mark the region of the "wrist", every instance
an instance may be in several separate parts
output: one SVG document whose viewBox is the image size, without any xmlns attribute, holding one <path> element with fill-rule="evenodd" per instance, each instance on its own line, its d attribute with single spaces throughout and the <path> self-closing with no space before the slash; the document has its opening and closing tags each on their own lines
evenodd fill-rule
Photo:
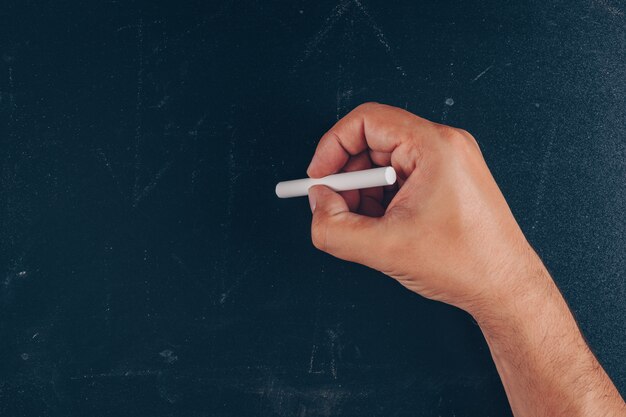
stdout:
<svg viewBox="0 0 626 417">
<path fill-rule="evenodd" d="M 507 268 L 502 268 L 492 281 L 497 283 L 487 295 L 470 307 L 468 311 L 474 318 L 484 332 L 499 332 L 503 325 L 510 329 L 517 323 L 524 323 L 541 313 L 548 303 L 563 302 L 559 291 L 549 273 L 539 258 L 530 246 L 528 246 L 519 262 Z"/>
<path fill-rule="evenodd" d="M 623 408 L 623 401 L 587 345 L 566 303 L 546 269 L 537 259 L 537 263 L 529 265 L 513 277 L 519 282 L 508 294 L 500 294 L 472 312 L 482 331 L 515 415 L 561 415 L 574 416 L 607 415 Z"/>
</svg>

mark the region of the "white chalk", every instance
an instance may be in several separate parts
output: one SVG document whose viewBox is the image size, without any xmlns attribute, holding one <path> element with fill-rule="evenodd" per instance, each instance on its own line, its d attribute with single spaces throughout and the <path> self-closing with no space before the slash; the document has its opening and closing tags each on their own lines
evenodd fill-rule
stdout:
<svg viewBox="0 0 626 417">
<path fill-rule="evenodd" d="M 281 198 L 288 198 L 308 195 L 309 188 L 315 185 L 323 185 L 327 186 L 335 191 L 343 191 L 367 188 L 390 185 L 394 184 L 396 180 L 396 174 L 395 169 L 389 166 L 359 171 L 335 174 L 320 178 L 310 178 L 279 182 L 276 186 L 275 191 L 277 196 Z"/>
</svg>

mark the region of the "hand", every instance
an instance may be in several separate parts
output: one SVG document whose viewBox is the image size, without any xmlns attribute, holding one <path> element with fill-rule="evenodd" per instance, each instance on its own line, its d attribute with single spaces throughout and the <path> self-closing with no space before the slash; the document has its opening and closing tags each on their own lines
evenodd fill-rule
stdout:
<svg viewBox="0 0 626 417">
<path fill-rule="evenodd" d="M 457 306 L 475 314 L 495 303 L 503 301 L 518 288 L 520 293 L 527 283 L 516 281 L 517 271 L 541 266 L 522 233 L 491 174 L 473 137 L 465 131 L 425 120 L 401 109 L 376 103 L 367 103 L 358 107 L 338 122 L 322 137 L 307 171 L 308 175 L 315 178 L 343 171 L 361 170 L 376 166 L 392 165 L 399 176 L 397 190 L 385 190 L 381 187 L 338 194 L 323 185 L 310 188 L 309 197 L 313 212 L 312 239 L 316 247 L 337 257 L 372 267 L 396 279 L 404 286 L 423 296 Z"/>
<path fill-rule="evenodd" d="M 587 346 L 566 304 L 545 268 L 524 237 L 487 167 L 475 140 L 465 131 L 427 121 L 403 110 L 375 103 L 368 103 L 358 107 L 341 120 L 322 137 L 308 170 L 310 177 L 320 177 L 340 171 L 367 169 L 374 165 L 392 165 L 397 172 L 399 189 L 386 191 L 381 188 L 347 192 L 340 195 L 323 186 L 310 188 L 309 197 L 313 212 L 312 237 L 315 246 L 340 258 L 365 264 L 395 278 L 406 287 L 426 297 L 456 305 L 474 315 L 487 341 L 515 416 L 591 416 L 626 415 L 626 407 L 617 390 Z"/>
</svg>

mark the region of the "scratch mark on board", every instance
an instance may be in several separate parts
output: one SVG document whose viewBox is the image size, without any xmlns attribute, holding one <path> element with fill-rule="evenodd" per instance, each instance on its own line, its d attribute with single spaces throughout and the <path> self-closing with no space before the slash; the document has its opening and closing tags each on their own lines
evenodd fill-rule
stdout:
<svg viewBox="0 0 626 417">
<path fill-rule="evenodd" d="M 317 284 L 321 291 L 318 293 L 315 310 L 315 323 L 313 327 L 313 342 L 311 348 L 311 357 L 309 360 L 309 368 L 308 372 L 311 374 L 324 374 L 324 369 L 316 370 L 315 361 L 320 344 L 318 342 L 320 330 L 320 315 L 322 294 L 321 292 L 323 288 L 320 281 L 318 279 Z M 324 273 L 324 265 L 322 264 L 320 271 L 321 275 L 325 274 Z"/>
<path fill-rule="evenodd" d="M 232 215 L 234 200 L 236 177 L 236 161 L 235 157 L 236 135 L 237 129 L 233 129 L 229 143 L 228 158 L 228 189 L 226 206 L 227 212 L 227 222 L 224 224 L 225 234 L 230 235 L 229 231 L 232 225 Z M 226 288 L 226 283 L 225 278 L 228 259 L 228 248 L 224 245 L 225 248 L 222 257 L 223 270 L 221 276 L 221 294 L 219 300 L 219 304 L 224 304 L 230 292 Z"/>
<path fill-rule="evenodd" d="M 240 274 L 238 274 L 234 281 L 226 291 L 222 292 L 219 298 L 219 304 L 224 304 L 227 300 L 233 291 L 238 288 L 242 281 L 245 280 L 249 273 L 250 273 L 260 268 L 257 266 L 252 266 L 254 267 L 249 267 Z"/>
<path fill-rule="evenodd" d="M 174 353 L 171 349 L 166 349 L 158 353 L 163 358 L 164 362 L 168 364 L 172 364 L 178 361 L 178 356 L 174 354 Z"/>
<path fill-rule="evenodd" d="M 321 42 L 325 39 L 329 32 L 350 7 L 352 3 L 352 0 L 342 0 L 331 12 L 329 16 L 326 19 L 324 23 L 312 40 L 308 42 L 304 50 L 303 56 L 297 62 L 296 66 L 307 60 L 318 47 Z"/>
<path fill-rule="evenodd" d="M 343 75 L 344 71 L 343 67 L 340 64 L 340 70 L 339 83 L 336 96 L 336 120 L 338 120 L 346 114 L 350 109 L 352 100 L 353 92 L 351 80 Z"/>
<path fill-rule="evenodd" d="M 360 0 L 353 0 L 364 16 L 366 17 L 370 27 L 372 28 L 379 42 L 385 49 L 391 58 L 396 69 L 400 72 L 402 76 L 406 77 L 406 73 L 404 70 L 403 66 L 399 64 L 387 39 L 384 33 L 381 29 L 377 24 L 367 9 Z"/>
<path fill-rule="evenodd" d="M 311 356 L 310 356 L 308 373 L 310 374 L 315 373 L 320 373 L 318 372 L 314 372 L 313 368 L 315 359 L 315 356 L 317 352 L 318 347 L 317 344 L 313 343 L 311 351 Z"/>
<path fill-rule="evenodd" d="M 488 72 L 494 65 L 490 65 L 476 76 L 476 77 L 471 80 L 470 83 L 474 83 L 475 82 Z"/>
<path fill-rule="evenodd" d="M 120 32 L 127 29 L 133 28 L 136 25 L 123 25 L 125 26 L 118 27 L 116 30 L 116 32 Z"/>
<path fill-rule="evenodd" d="M 169 101 L 170 100 L 170 96 L 167 94 L 165 94 L 159 102 L 151 107 L 152 108 L 160 109 L 164 107 Z"/>
<path fill-rule="evenodd" d="M 191 136 L 198 136 L 199 130 L 199 129 L 204 123 L 208 115 L 208 113 L 204 113 L 198 120 L 194 126 L 195 127 L 187 132 Z"/>
<path fill-rule="evenodd" d="M 187 41 L 188 36 L 203 28 L 222 17 L 233 11 L 234 0 L 228 0 L 223 2 L 219 8 L 212 14 L 208 16 L 203 16 L 202 20 L 189 27 L 183 32 L 173 36 L 171 36 L 164 41 L 162 48 L 165 49 L 170 48 L 178 43 Z"/>
<path fill-rule="evenodd" d="M 226 127 L 230 130 L 225 158 L 226 169 L 211 166 L 202 168 L 198 165 L 201 161 L 195 160 L 191 172 L 191 184 L 193 188 L 200 169 L 213 170 L 222 170 L 221 174 L 226 182 L 226 195 L 223 200 L 224 217 L 220 224 L 222 243 L 219 255 L 214 259 L 212 271 L 216 279 L 211 280 L 211 288 L 208 287 L 188 271 L 178 256 L 172 256 L 185 272 L 192 277 L 197 285 L 203 289 L 205 293 L 209 295 L 214 305 L 224 305 L 247 276 L 259 267 L 250 264 L 255 260 L 253 255 L 243 271 L 233 264 L 231 254 L 235 247 L 231 242 L 231 231 L 237 193 L 236 185 L 239 178 L 242 174 L 262 170 L 273 169 L 271 164 L 242 166 L 237 162 L 238 130 L 229 122 Z M 193 127 L 186 133 L 193 137 L 192 142 L 196 144 L 196 137 L 200 134 L 199 129 L 204 125 L 208 112 L 198 119 Z M 238 244 L 236 248 L 238 254 L 242 253 L 241 248 Z"/>
<path fill-rule="evenodd" d="M 624 16 L 624 12 L 620 9 L 612 4 L 607 0 L 594 0 L 593 4 L 596 4 L 600 6 L 614 16 L 618 16 L 622 17 Z"/>
<path fill-rule="evenodd" d="M 346 114 L 350 109 L 353 93 L 351 67 L 352 69 L 352 62 L 348 62 L 347 65 L 339 64 L 337 81 L 338 81 L 336 97 L 336 120 L 338 120 Z M 348 46 L 342 55 L 344 55 L 348 60 L 353 61 L 353 59 L 350 59 L 351 53 L 349 45 L 352 45 L 354 40 L 354 22 L 351 18 L 347 23 L 347 27 L 343 35 L 343 40 L 342 44 Z"/>
<path fill-rule="evenodd" d="M 160 370 L 145 369 L 147 370 L 143 370 L 133 371 L 131 370 L 123 372 L 113 372 L 93 374 L 84 374 L 80 376 L 71 377 L 72 380 L 89 379 L 116 378 L 131 378 L 153 376 L 157 376 L 161 374 Z"/>
<path fill-rule="evenodd" d="M 14 89 L 13 68 L 9 65 L 8 72 L 9 95 L 10 114 L 9 115 L 11 123 L 12 122 L 16 121 L 14 120 L 16 109 L 16 105 L 14 95 Z"/>
<path fill-rule="evenodd" d="M 22 267 L 23 261 L 25 254 L 24 252 L 19 258 L 13 261 L 13 265 L 11 266 L 9 271 L 5 278 L 4 282 L 4 287 L 8 289 L 14 281 L 18 278 L 22 278 L 26 276 L 26 273 L 22 274 Z"/>
<path fill-rule="evenodd" d="M 164 174 L 168 171 L 172 164 L 172 161 L 169 161 L 158 171 L 152 181 L 145 187 L 141 191 L 134 199 L 133 207 L 137 207 L 141 201 L 147 197 L 156 187 Z"/>
<path fill-rule="evenodd" d="M 115 174 L 113 170 L 110 162 L 108 158 L 102 149 L 102 148 L 95 149 L 96 154 L 101 161 L 105 166 L 111 177 L 120 195 L 123 195 L 122 188 L 119 182 L 118 178 Z"/>
<path fill-rule="evenodd" d="M 133 196 L 135 201 L 139 195 L 139 187 L 141 164 L 140 150 L 142 137 L 142 121 L 143 93 L 143 78 L 144 68 L 143 45 L 144 41 L 143 26 L 143 18 L 140 18 L 137 26 L 137 46 L 138 60 L 137 81 L 136 96 L 135 133 L 134 176 Z"/>
<path fill-rule="evenodd" d="M 313 332 L 313 341 L 311 351 L 311 357 L 310 355 L 308 374 L 314 374 L 312 373 L 319 374 L 324 372 L 322 371 L 315 371 L 314 368 L 315 360 L 318 349 L 319 349 L 317 340 L 319 331 L 320 321 L 320 310 L 321 306 L 320 299 L 320 295 L 318 295 L 315 312 L 315 320 Z M 324 270 L 324 266 L 322 264 L 321 271 L 323 275 Z M 318 281 L 318 287 L 320 286 Z"/>
<path fill-rule="evenodd" d="M 115 32 L 121 32 L 130 29 L 136 28 L 138 26 L 134 24 L 127 24 L 129 25 L 124 25 L 117 28 Z M 163 20 L 154 20 L 146 24 L 148 27 L 154 25 L 158 25 L 163 24 Z M 142 19 L 140 19 L 142 24 L 144 24 L 143 23 Z"/>
<path fill-rule="evenodd" d="M 330 339 L 330 349 L 331 357 L 330 368 L 333 379 L 337 379 L 338 375 L 337 370 L 336 345 L 338 334 L 334 330 L 328 330 L 327 332 Z"/>
<path fill-rule="evenodd" d="M 227 213 L 229 225 L 230 226 L 234 201 L 235 187 L 236 177 L 235 177 L 237 166 L 235 157 L 236 137 L 236 130 L 238 129 L 233 129 L 229 143 L 228 162 L 228 168 L 229 184 L 228 188 L 227 209 Z"/>
<path fill-rule="evenodd" d="M 316 34 L 307 44 L 302 55 L 297 61 L 292 69 L 292 73 L 299 66 L 312 56 L 314 52 L 319 51 L 319 47 L 340 19 L 352 8 L 356 8 L 363 18 L 368 27 L 372 30 L 375 37 L 379 43 L 384 49 L 391 59 L 392 63 L 397 71 L 404 77 L 407 75 L 403 67 L 398 61 L 385 34 L 376 22 L 368 10 L 360 0 L 343 0 L 336 6 L 335 6 Z"/>
</svg>

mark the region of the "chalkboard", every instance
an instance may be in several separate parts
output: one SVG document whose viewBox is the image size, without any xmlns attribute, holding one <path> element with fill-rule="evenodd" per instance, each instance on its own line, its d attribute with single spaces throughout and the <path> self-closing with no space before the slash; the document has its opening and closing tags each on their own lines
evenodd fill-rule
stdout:
<svg viewBox="0 0 626 417">
<path fill-rule="evenodd" d="M 509 406 L 480 329 L 465 312 L 416 296 L 380 273 L 318 253 L 309 241 L 310 213 L 306 199 L 277 200 L 274 183 L 303 176 L 318 138 L 339 118 L 361 102 L 373 100 L 399 106 L 431 120 L 461 127 L 474 134 L 520 225 L 553 274 L 591 346 L 623 395 L 626 391 L 626 215 L 626 117 L 626 8 L 617 0 L 387 2 L 380 0 L 298 1 L 43 1 L 4 0 L 0 6 L 0 214 L 0 414 L 10 416 L 510 416 Z"/>
</svg>

